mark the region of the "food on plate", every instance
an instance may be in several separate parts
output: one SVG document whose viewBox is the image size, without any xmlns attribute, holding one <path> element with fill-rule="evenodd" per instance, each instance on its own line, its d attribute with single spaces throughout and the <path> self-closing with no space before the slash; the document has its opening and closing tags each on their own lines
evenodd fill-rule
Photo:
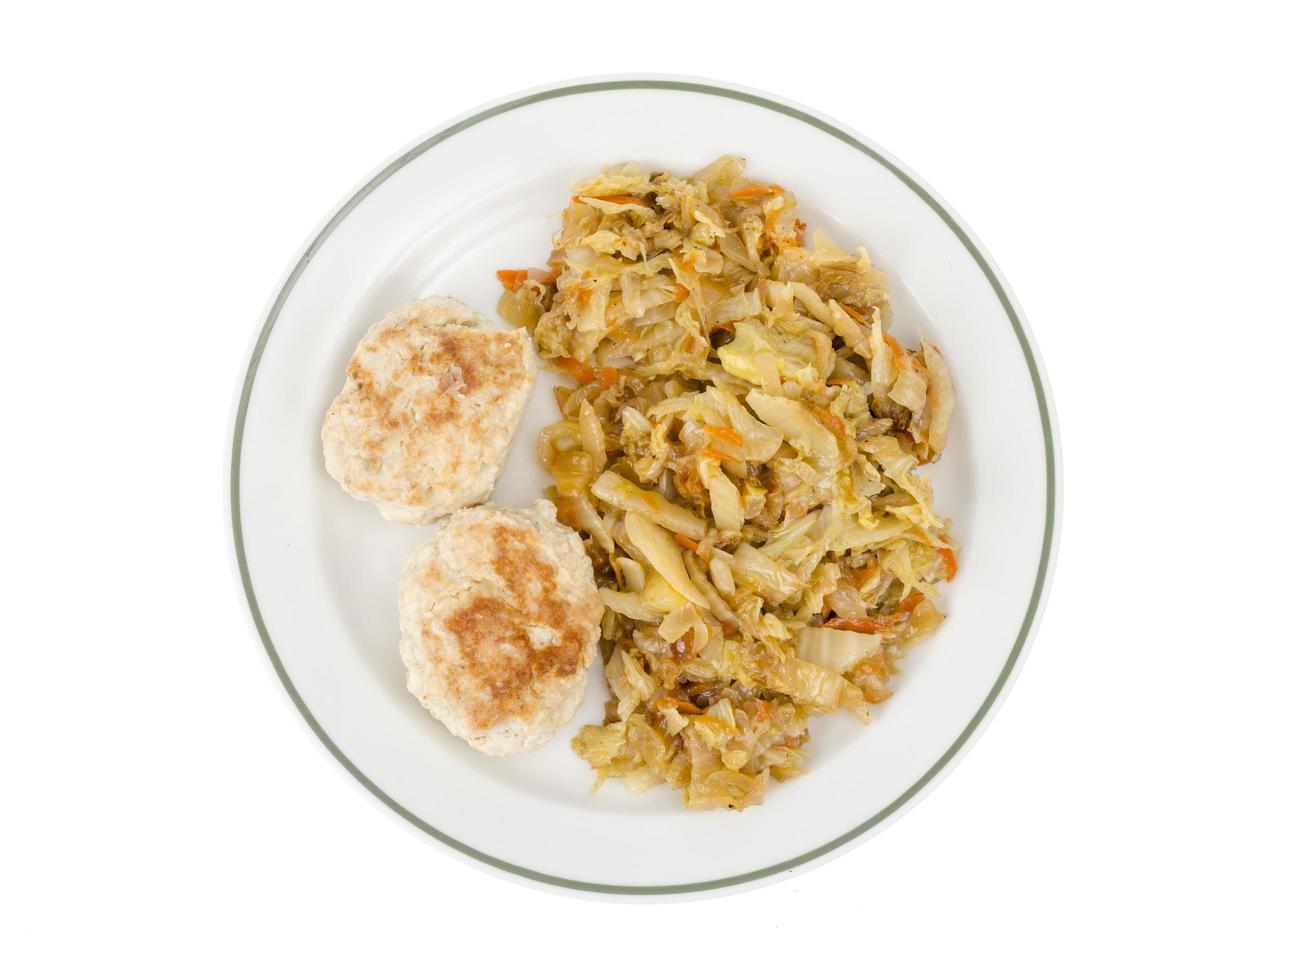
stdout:
<svg viewBox="0 0 1292 980">
<path fill-rule="evenodd" d="M 420 525 L 489 497 L 535 380 L 538 365 L 529 338 L 523 330 L 499 328 L 458 300 L 431 296 L 400 307 L 370 327 L 349 362 L 345 384 L 324 418 L 322 437 L 326 469 L 353 497 L 374 503 L 384 519 Z"/>
<path fill-rule="evenodd" d="M 499 756 L 527 752 L 547 742 L 574 714 L 585 695 L 587 670 L 597 647 L 603 610 L 588 557 L 577 534 L 557 522 L 553 505 L 545 499 L 524 510 L 486 506 L 462 510 L 446 520 L 436 535 L 414 548 L 408 557 L 399 588 L 400 654 L 407 671 L 407 687 L 426 709 L 452 732 L 485 754 Z"/>
<path fill-rule="evenodd" d="M 544 362 L 573 376 L 573 386 L 555 389 L 563 419 L 543 431 L 538 446 L 560 519 L 582 535 L 607 609 L 602 624 L 610 698 L 603 724 L 584 727 L 572 744 L 603 781 L 617 777 L 637 791 L 661 782 L 680 790 L 688 807 L 741 809 L 761 801 L 770 780 L 792 778 L 805 768 L 809 716 L 845 710 L 863 722 L 890 693 L 889 683 L 905 650 L 939 626 L 938 584 L 955 576 L 957 552 L 922 470 L 945 448 L 955 395 L 942 355 L 928 340 L 911 350 L 894 338 L 884 277 L 862 249 L 846 252 L 819 231 L 807 242 L 794 195 L 780 185 L 743 178 L 744 160 L 727 155 L 685 180 L 626 163 L 576 186 L 545 269 L 501 270 L 500 315 L 531 330 Z"/>
</svg>

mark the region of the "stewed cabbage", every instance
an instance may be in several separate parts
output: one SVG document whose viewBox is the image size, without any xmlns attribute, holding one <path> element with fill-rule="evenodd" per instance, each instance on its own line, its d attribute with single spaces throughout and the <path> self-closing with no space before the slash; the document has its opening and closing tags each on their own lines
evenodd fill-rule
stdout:
<svg viewBox="0 0 1292 980">
<path fill-rule="evenodd" d="M 539 448 L 561 519 L 584 536 L 605 604 L 603 646 L 610 697 L 603 724 L 582 729 L 572 746 L 597 772 L 597 785 L 616 777 L 637 791 L 662 782 L 681 791 L 687 807 L 740 809 L 760 801 L 770 781 L 794 777 L 805 769 L 809 716 L 843 709 L 862 721 L 890 694 L 889 683 L 906 648 L 938 627 L 937 584 L 955 576 L 957 551 L 921 470 L 944 450 L 955 396 L 941 353 L 924 339 L 909 349 L 892 336 L 885 279 L 863 249 L 848 252 L 817 231 L 808 243 L 793 193 L 779 185 L 747 180 L 742 159 L 726 155 L 686 179 L 624 163 L 575 186 L 546 268 L 502 270 L 501 316 L 530 330 L 546 364 L 573 376 L 573 384 L 555 389 L 563 419 L 543 432 Z"/>
</svg>

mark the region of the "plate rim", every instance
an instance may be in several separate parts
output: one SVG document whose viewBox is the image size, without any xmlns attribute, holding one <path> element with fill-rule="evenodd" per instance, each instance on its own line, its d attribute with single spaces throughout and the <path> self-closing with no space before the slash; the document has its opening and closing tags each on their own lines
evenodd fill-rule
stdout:
<svg viewBox="0 0 1292 980">
<path fill-rule="evenodd" d="M 950 772 L 985 729 L 1015 679 L 1042 618 L 1056 559 L 1061 510 L 1061 460 L 1057 420 L 1048 379 L 1025 317 L 995 264 L 962 221 L 909 167 L 841 122 L 779 96 L 727 82 L 676 75 L 633 75 L 570 79 L 518 92 L 467 111 L 427 133 L 388 160 L 335 207 L 291 262 L 272 299 L 247 356 L 234 401 L 227 455 L 230 544 L 248 615 L 281 687 L 324 749 L 376 802 L 449 852 L 521 882 L 571 894 L 624 900 L 707 896 L 759 885 L 846 853 L 916 803 Z M 248 408 L 262 354 L 287 298 L 314 255 L 345 218 L 394 173 L 440 143 L 481 122 L 533 104 L 575 95 L 618 90 L 682 91 L 745 102 L 808 124 L 871 158 L 897 177 L 945 223 L 980 269 L 1008 318 L 1026 363 L 1039 414 L 1046 462 L 1046 510 L 1039 560 L 1029 602 L 1011 651 L 981 705 L 943 754 L 903 793 L 851 830 L 793 858 L 758 869 L 706 881 L 661 885 L 627 885 L 571 879 L 531 869 L 493 856 L 445 834 L 389 796 L 347 757 L 310 711 L 284 667 L 260 611 L 247 560 L 241 520 L 241 452 Z"/>
</svg>

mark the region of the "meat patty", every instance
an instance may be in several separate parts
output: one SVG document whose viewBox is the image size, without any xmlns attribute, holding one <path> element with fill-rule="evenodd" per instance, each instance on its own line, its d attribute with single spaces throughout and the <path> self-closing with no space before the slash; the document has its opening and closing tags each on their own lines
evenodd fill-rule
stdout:
<svg viewBox="0 0 1292 980">
<path fill-rule="evenodd" d="M 578 535 L 555 520 L 555 507 L 546 500 L 522 510 L 486 506 L 461 511 L 446 521 L 438 535 L 412 549 L 398 589 L 401 632 L 400 654 L 407 671 L 407 687 L 420 703 L 452 732 L 486 755 L 510 755 L 535 749 L 550 740 L 572 717 L 585 696 L 587 668 L 597 650 L 603 607 L 594 582 L 591 564 Z"/>
<path fill-rule="evenodd" d="M 526 331 L 494 328 L 487 319 L 457 300 L 432 296 L 400 307 L 369 328 L 348 364 L 346 383 L 327 413 L 321 431 L 326 469 L 351 496 L 374 503 L 385 519 L 404 523 L 425 524 L 460 507 L 484 501 L 490 495 L 536 378 L 537 361 Z"/>
</svg>

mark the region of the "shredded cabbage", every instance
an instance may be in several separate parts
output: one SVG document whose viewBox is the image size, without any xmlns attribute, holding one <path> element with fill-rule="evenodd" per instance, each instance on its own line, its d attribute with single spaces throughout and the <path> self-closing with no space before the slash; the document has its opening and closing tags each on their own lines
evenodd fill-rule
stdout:
<svg viewBox="0 0 1292 980">
<path fill-rule="evenodd" d="M 890 312 L 884 278 L 864 249 L 848 252 L 817 231 L 808 248 L 793 193 L 778 185 L 745 180 L 743 159 L 725 155 L 687 179 L 623 163 L 576 185 L 545 269 L 503 270 L 499 315 L 530 330 L 546 364 L 574 376 L 575 386 L 555 389 L 563 418 L 539 436 L 539 459 L 552 477 L 559 517 L 585 539 L 606 608 L 602 626 L 610 700 L 603 725 L 586 726 L 573 741 L 574 750 L 596 770 L 598 786 L 613 777 L 637 792 L 663 782 L 681 792 L 687 807 L 740 809 L 760 802 L 768 784 L 803 772 L 810 715 L 845 710 L 862 722 L 889 694 L 899 658 L 943 619 L 932 599 L 957 570 L 957 551 L 920 469 L 944 452 L 955 398 L 942 353 L 926 340 L 908 350 L 888 332 Z"/>
</svg>

